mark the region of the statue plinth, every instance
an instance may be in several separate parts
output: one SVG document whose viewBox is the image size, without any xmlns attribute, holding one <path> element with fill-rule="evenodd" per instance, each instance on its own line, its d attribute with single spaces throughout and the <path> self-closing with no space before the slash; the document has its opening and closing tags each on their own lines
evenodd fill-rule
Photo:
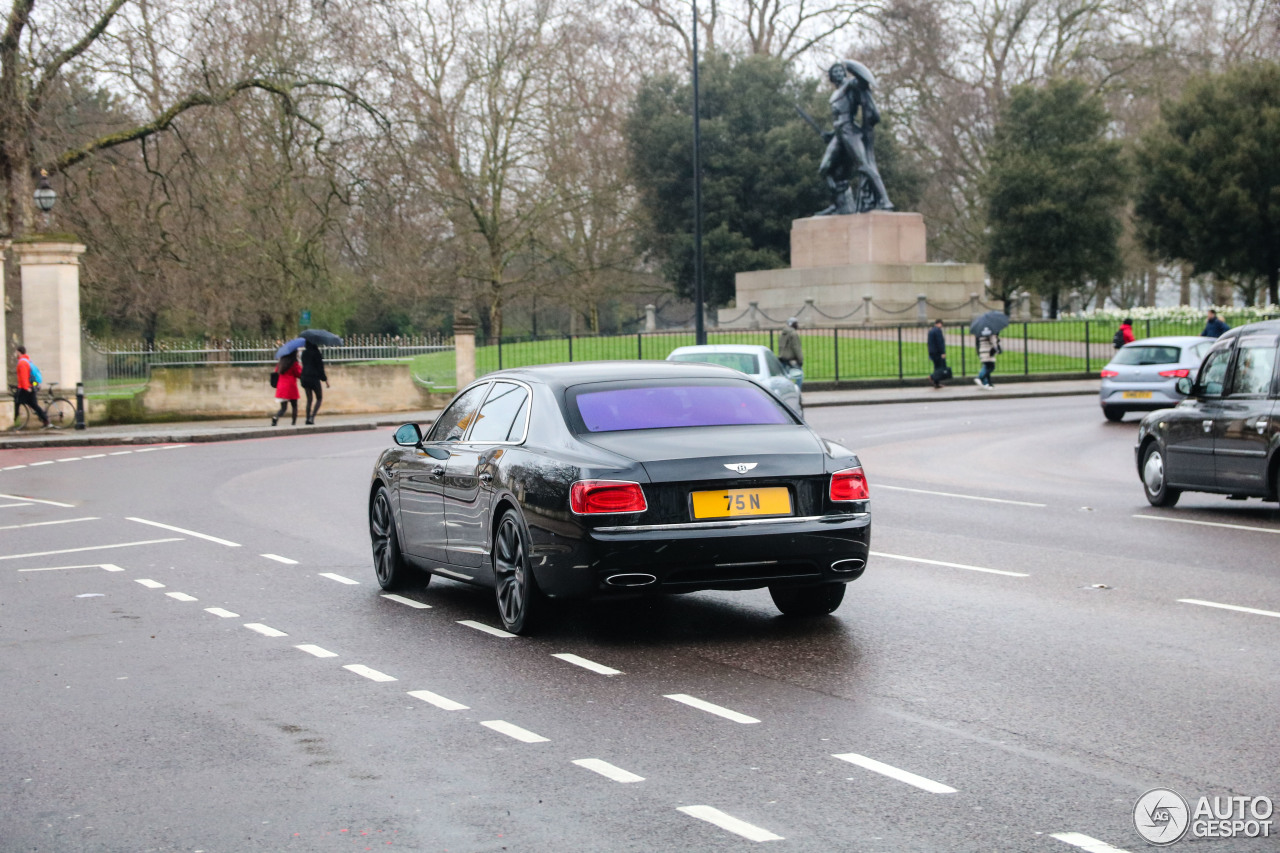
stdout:
<svg viewBox="0 0 1280 853">
<path fill-rule="evenodd" d="M 791 233 L 791 269 L 804 269 L 861 264 L 922 264 L 926 262 L 926 233 L 922 214 L 874 211 L 862 214 L 813 217 L 793 221 Z"/>
</svg>

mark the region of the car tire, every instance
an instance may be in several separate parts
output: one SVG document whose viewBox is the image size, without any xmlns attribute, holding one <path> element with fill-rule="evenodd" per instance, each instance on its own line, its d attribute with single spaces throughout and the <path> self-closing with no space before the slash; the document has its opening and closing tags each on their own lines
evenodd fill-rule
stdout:
<svg viewBox="0 0 1280 853">
<path fill-rule="evenodd" d="M 501 518 L 495 531 L 492 555 L 496 598 L 500 617 L 506 631 L 516 634 L 527 634 L 533 629 L 545 605 L 545 601 L 538 588 L 532 572 L 529 551 L 529 536 L 523 520 L 514 509 L 508 509 Z"/>
<path fill-rule="evenodd" d="M 1142 477 L 1144 492 L 1149 503 L 1157 507 L 1171 507 L 1176 504 L 1181 494 L 1180 490 L 1169 487 L 1167 483 L 1167 472 L 1162 451 L 1157 443 L 1149 443 L 1143 452 Z"/>
<path fill-rule="evenodd" d="M 820 585 L 796 587 L 792 586 L 770 586 L 769 591 L 775 605 L 784 615 L 809 617 L 827 615 L 835 611 L 840 605 L 845 594 L 846 583 L 826 583 Z"/>
<path fill-rule="evenodd" d="M 369 522 L 375 572 L 379 585 L 385 590 L 401 589 L 408 584 L 412 570 L 405 561 L 399 545 L 397 531 L 386 487 L 379 487 L 370 504 Z M 428 583 L 431 575 L 424 574 Z"/>
<path fill-rule="evenodd" d="M 1102 406 L 1104 416 L 1108 421 L 1115 422 L 1122 421 L 1125 416 L 1126 412 L 1123 408 L 1114 406 Z"/>
</svg>

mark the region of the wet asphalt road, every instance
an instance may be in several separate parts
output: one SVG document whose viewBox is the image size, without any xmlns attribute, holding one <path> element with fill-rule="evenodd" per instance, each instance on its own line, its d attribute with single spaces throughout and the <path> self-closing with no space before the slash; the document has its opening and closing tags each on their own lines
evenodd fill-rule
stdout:
<svg viewBox="0 0 1280 853">
<path fill-rule="evenodd" d="M 363 503 L 371 466 L 391 430 L 147 449 L 81 448 L 3 451 L 0 464 L 0 850 L 7 851 L 712 851 L 769 848 L 803 851 L 1073 851 L 1098 841 L 1122 850 L 1146 849 L 1131 816 L 1143 791 L 1166 786 L 1184 795 L 1279 795 L 1280 517 L 1275 505 L 1188 494 L 1172 511 L 1145 504 L 1132 462 L 1136 422 L 1106 424 L 1091 397 L 810 409 L 813 426 L 859 450 L 873 487 L 873 561 L 832 618 L 804 622 L 779 618 L 766 592 L 724 593 L 561 610 L 560 621 L 532 639 L 494 636 L 478 627 L 499 625 L 491 594 L 439 579 L 394 601 L 380 595 L 370 563 Z M 1277 850 L 1274 839 L 1181 842 L 1196 851 Z"/>
</svg>

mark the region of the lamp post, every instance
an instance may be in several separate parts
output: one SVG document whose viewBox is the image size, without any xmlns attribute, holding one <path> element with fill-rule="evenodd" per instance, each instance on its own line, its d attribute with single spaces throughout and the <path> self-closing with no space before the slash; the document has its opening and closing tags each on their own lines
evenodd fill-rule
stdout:
<svg viewBox="0 0 1280 853">
<path fill-rule="evenodd" d="M 57 193 L 49 183 L 47 170 L 41 169 L 41 177 L 33 194 L 35 204 L 44 214 L 44 223 L 46 230 L 50 227 L 50 213 L 57 200 Z"/>
<path fill-rule="evenodd" d="M 694 204 L 694 290 L 695 312 L 695 341 L 697 345 L 706 345 L 703 304 L 704 300 L 701 188 L 699 78 L 698 43 L 697 39 L 698 17 L 696 0 L 692 0 L 693 18 L 692 44 L 693 54 L 692 82 L 693 92 L 693 140 Z"/>
</svg>

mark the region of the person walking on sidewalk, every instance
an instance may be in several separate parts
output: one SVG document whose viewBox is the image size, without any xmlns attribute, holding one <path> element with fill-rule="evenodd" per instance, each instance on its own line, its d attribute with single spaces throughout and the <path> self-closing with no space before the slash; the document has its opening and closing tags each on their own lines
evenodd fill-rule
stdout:
<svg viewBox="0 0 1280 853">
<path fill-rule="evenodd" d="M 944 330 L 944 325 L 942 319 L 936 319 L 927 336 L 928 355 L 934 368 L 929 378 L 933 388 L 938 389 L 943 387 L 942 382 L 947 378 L 946 349 Z"/>
<path fill-rule="evenodd" d="M 984 327 L 977 341 L 977 347 L 981 368 L 978 376 L 973 381 L 985 390 L 989 390 L 993 387 L 991 376 L 995 370 L 997 356 L 1002 352 L 998 335 L 989 328 Z"/>
<path fill-rule="evenodd" d="M 1230 329 L 1229 325 L 1219 317 L 1214 309 L 1209 309 L 1207 313 L 1207 321 L 1205 326 L 1200 336 L 1207 337 L 1217 338 Z"/>
<path fill-rule="evenodd" d="M 301 376 L 302 369 L 298 362 L 296 350 L 287 354 L 280 359 L 276 371 L 278 375 L 275 397 L 281 401 L 278 411 L 271 419 L 272 426 L 277 425 L 279 418 L 283 416 L 287 407 L 292 407 L 292 425 L 296 425 L 299 395 L 297 379 Z"/>
<path fill-rule="evenodd" d="M 328 382 L 320 347 L 312 341 L 308 340 L 301 356 L 302 363 L 300 384 L 306 394 L 306 424 L 313 425 L 320 409 L 323 397 L 321 382 L 328 388 Z"/>
<path fill-rule="evenodd" d="M 801 340 L 798 331 L 798 318 L 790 317 L 787 321 L 787 325 L 779 336 L 778 349 L 778 357 L 781 362 L 788 367 L 802 369 L 803 363 L 803 356 Z M 802 387 L 803 375 L 795 380 L 798 388 Z"/>
<path fill-rule="evenodd" d="M 51 425 L 46 413 L 40 407 L 36 392 L 36 384 L 33 380 L 33 365 L 24 346 L 18 344 L 14 349 L 17 357 L 16 371 L 17 391 L 14 396 L 14 428 L 16 430 L 21 406 L 26 405 L 37 415 L 45 428 L 50 428 Z"/>
<path fill-rule="evenodd" d="M 1132 318 L 1125 318 L 1113 338 L 1113 345 L 1115 349 L 1119 349 L 1129 343 L 1133 343 L 1136 338 L 1132 329 Z"/>
</svg>

